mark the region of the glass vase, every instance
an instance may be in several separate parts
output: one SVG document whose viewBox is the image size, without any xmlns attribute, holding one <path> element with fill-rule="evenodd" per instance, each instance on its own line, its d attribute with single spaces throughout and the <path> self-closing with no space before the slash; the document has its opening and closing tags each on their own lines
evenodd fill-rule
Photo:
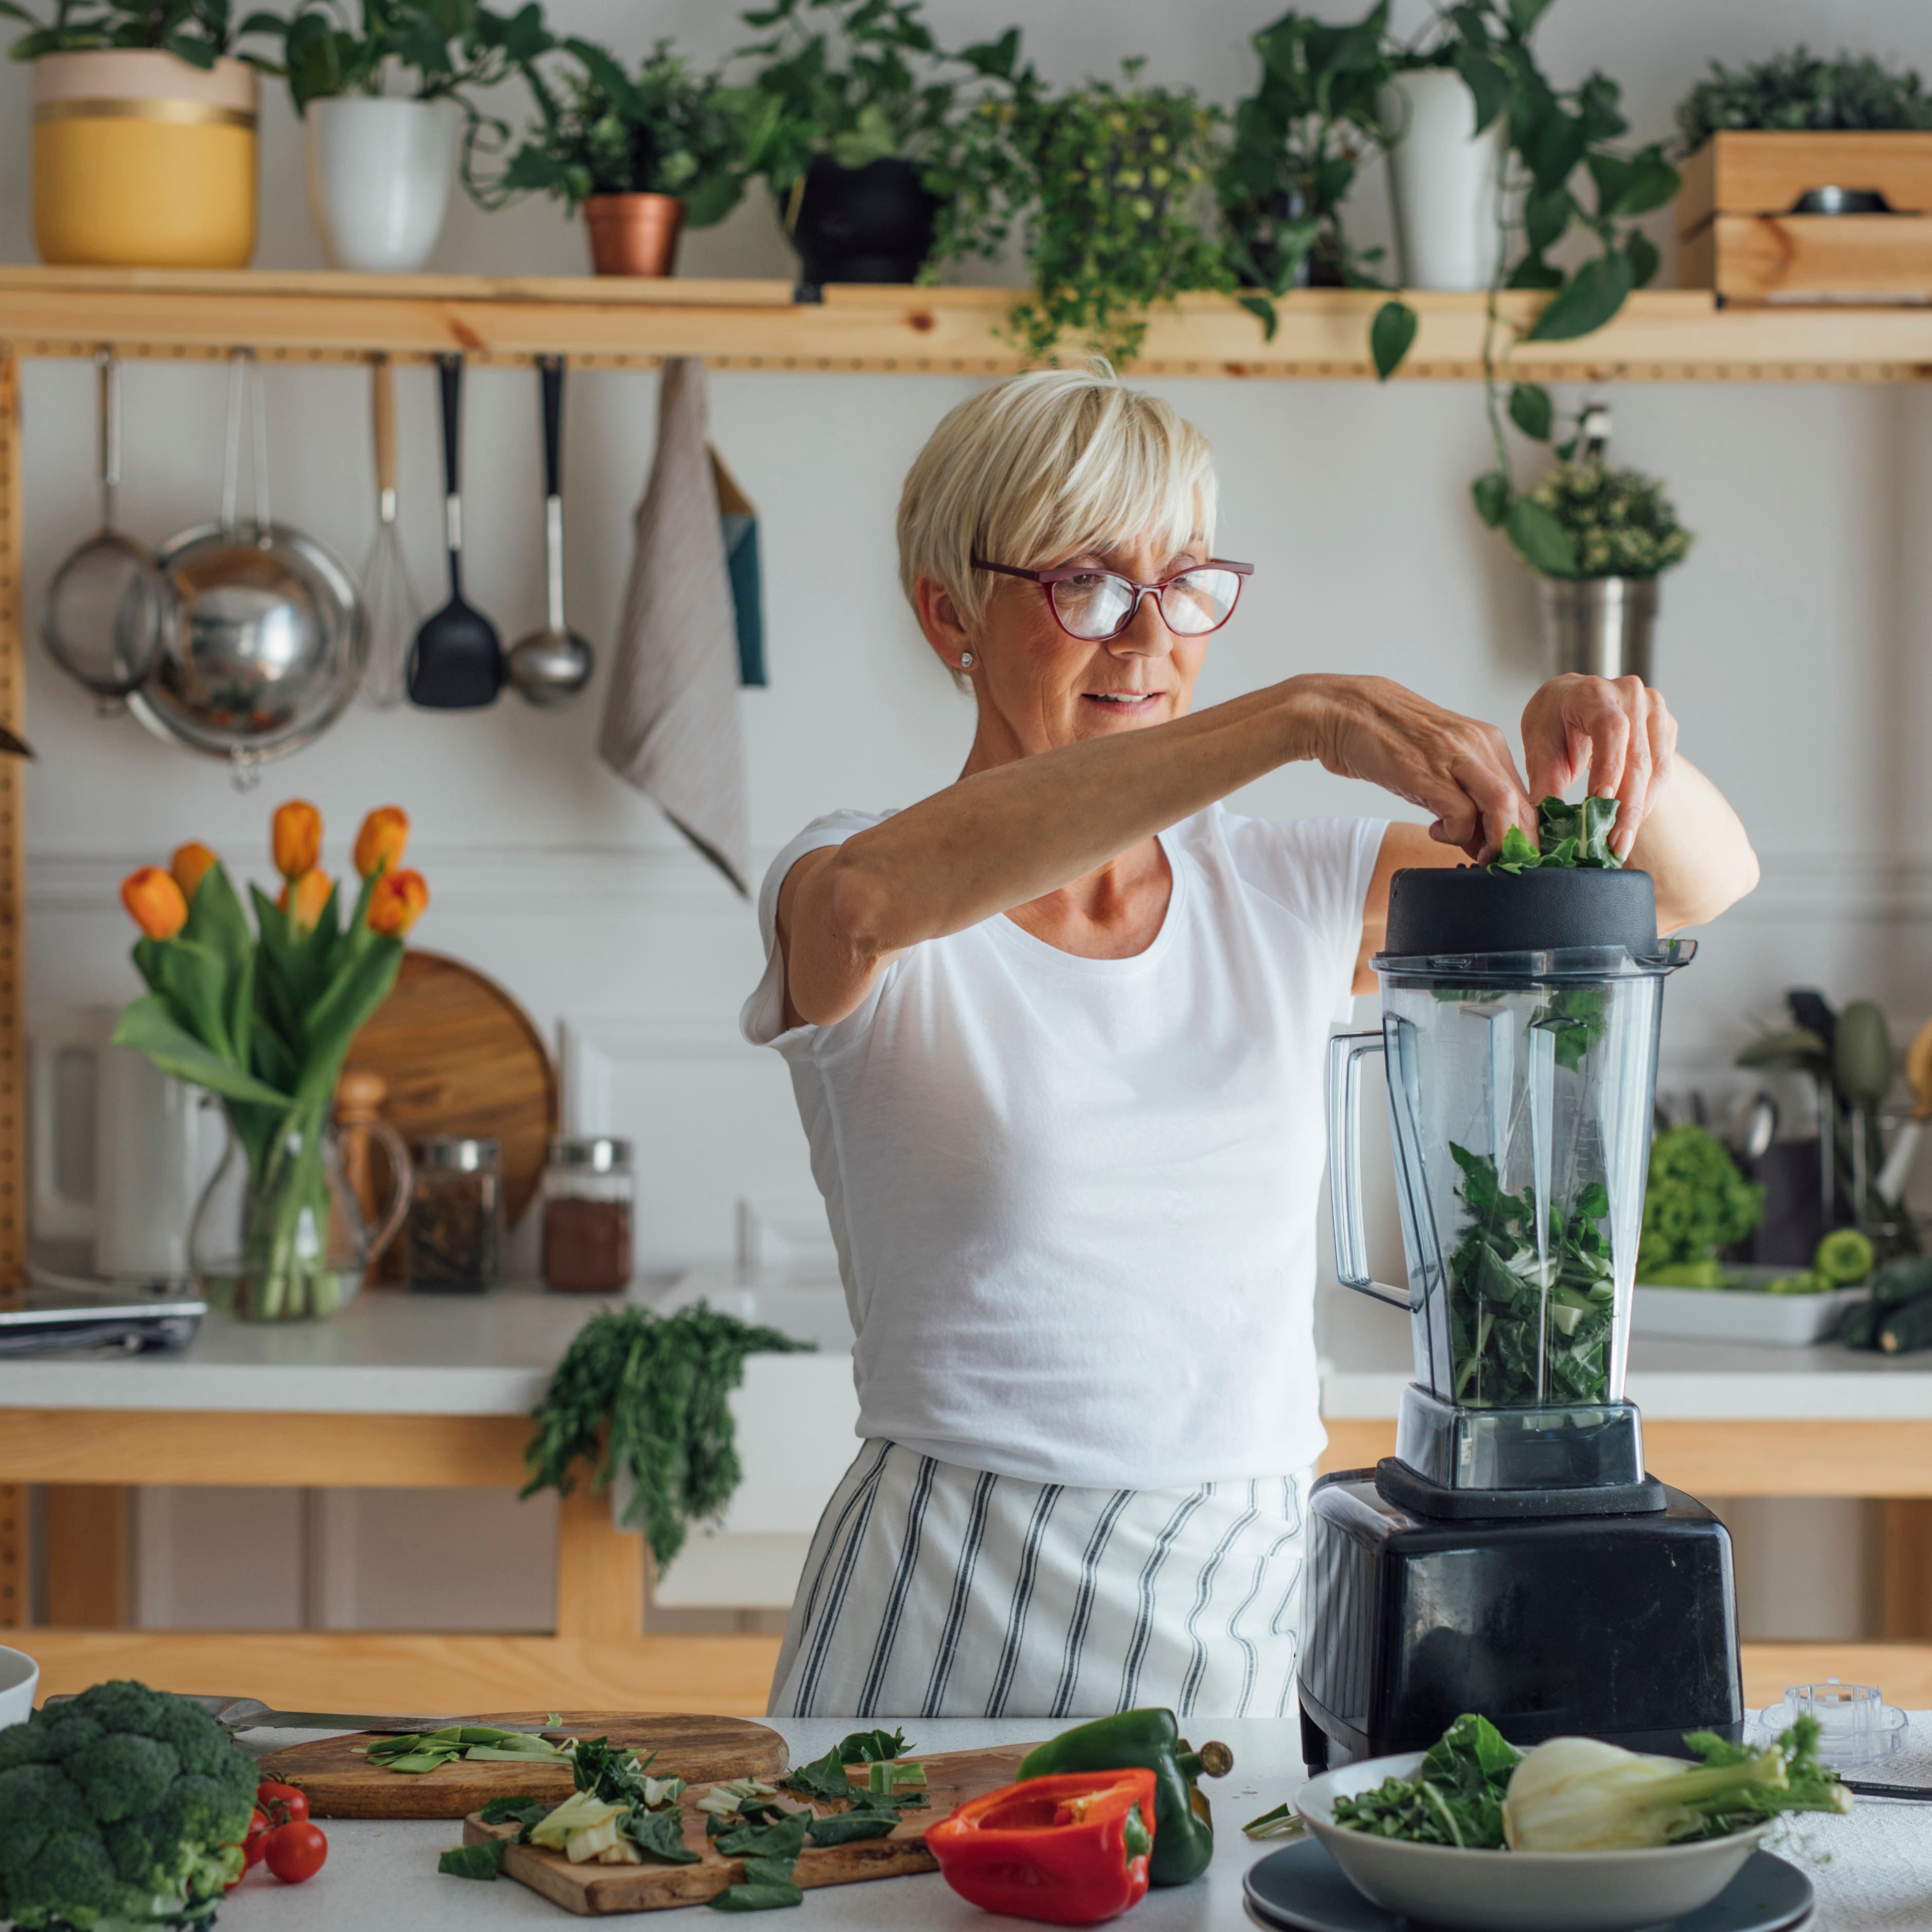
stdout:
<svg viewBox="0 0 1932 1932">
<path fill-rule="evenodd" d="M 196 1210 L 190 1236 L 190 1260 L 198 1288 L 206 1300 L 241 1318 L 266 1322 L 326 1318 L 340 1313 L 358 1292 L 366 1274 L 398 1228 L 410 1200 L 410 1163 L 406 1148 L 392 1128 L 378 1120 L 358 1124 L 350 1131 L 367 1134 L 384 1148 L 393 1168 L 394 1184 L 388 1210 L 373 1225 L 344 1176 L 338 1130 L 315 1108 L 296 1108 L 275 1120 L 251 1119 L 245 1136 L 224 1112 L 228 1144 Z"/>
</svg>

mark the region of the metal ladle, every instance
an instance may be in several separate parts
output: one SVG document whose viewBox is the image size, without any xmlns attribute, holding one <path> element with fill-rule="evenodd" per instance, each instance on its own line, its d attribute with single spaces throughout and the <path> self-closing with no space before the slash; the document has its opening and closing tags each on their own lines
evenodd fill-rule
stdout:
<svg viewBox="0 0 1932 1932">
<path fill-rule="evenodd" d="M 96 356 L 99 378 L 99 462 L 103 526 L 62 564 L 49 589 L 43 622 L 43 638 L 50 655 L 64 672 L 95 695 L 103 714 L 118 713 L 178 634 L 179 606 L 172 585 L 149 551 L 114 528 L 121 464 L 118 364 L 111 350 L 103 348 Z"/>
<path fill-rule="evenodd" d="M 529 704 L 548 708 L 565 703 L 583 690 L 592 673 L 595 654 L 587 641 L 568 628 L 565 617 L 562 560 L 562 508 L 561 482 L 561 440 L 564 364 L 562 357 L 547 356 L 538 359 L 542 378 L 546 497 L 547 624 L 517 643 L 507 662 L 507 680 Z"/>
</svg>

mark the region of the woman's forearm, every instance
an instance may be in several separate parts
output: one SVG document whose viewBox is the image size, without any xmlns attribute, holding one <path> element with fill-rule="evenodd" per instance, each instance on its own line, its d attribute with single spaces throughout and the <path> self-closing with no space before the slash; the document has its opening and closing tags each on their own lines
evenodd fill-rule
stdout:
<svg viewBox="0 0 1932 1932">
<path fill-rule="evenodd" d="M 1754 889 L 1759 878 L 1758 861 L 1738 815 L 1710 780 L 1679 754 L 1673 759 L 1670 781 L 1640 830 L 1628 862 L 1650 872 L 1654 884 L 1660 931 L 1668 932 L 1710 920 Z"/>
</svg>

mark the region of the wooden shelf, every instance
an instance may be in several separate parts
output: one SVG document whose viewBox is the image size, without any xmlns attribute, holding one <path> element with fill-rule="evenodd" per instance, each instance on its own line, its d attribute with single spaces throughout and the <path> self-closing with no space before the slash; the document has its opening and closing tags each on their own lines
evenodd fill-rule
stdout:
<svg viewBox="0 0 1932 1932">
<path fill-rule="evenodd" d="M 80 356 L 110 343 L 124 356 L 193 360 L 249 346 L 268 361 L 334 362 L 383 353 L 409 361 L 459 350 L 481 363 L 517 364 L 556 352 L 586 366 L 649 367 L 669 355 L 699 355 L 722 368 L 996 374 L 1022 366 L 1000 329 L 1015 292 L 989 288 L 835 287 L 820 303 L 796 303 L 787 284 L 751 280 L 518 278 L 0 268 L 0 344 L 21 357 Z M 1640 292 L 1610 326 L 1582 342 L 1519 346 L 1510 367 L 1550 380 L 1909 381 L 1932 377 L 1932 305 L 1721 308 L 1708 291 Z M 1283 298 L 1274 340 L 1231 297 L 1195 296 L 1154 315 L 1136 372 L 1142 375 L 1367 380 L 1367 322 L 1384 297 L 1376 292 L 1309 290 Z M 1418 339 L 1401 374 L 1408 380 L 1468 380 L 1479 374 L 1484 305 L 1481 296 L 1423 292 L 1408 296 L 1421 319 Z M 1527 322 L 1540 297 L 1508 297 L 1512 318 Z"/>
</svg>

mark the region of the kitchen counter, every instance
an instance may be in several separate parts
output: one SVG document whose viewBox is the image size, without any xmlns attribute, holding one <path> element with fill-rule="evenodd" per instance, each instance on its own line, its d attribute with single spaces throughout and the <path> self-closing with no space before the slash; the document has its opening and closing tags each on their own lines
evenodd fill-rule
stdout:
<svg viewBox="0 0 1932 1932">
<path fill-rule="evenodd" d="M 467 1932 L 488 1925 L 567 1927 L 570 1916 L 513 1880 L 483 1884 L 438 1875 L 436 1855 L 460 1840 L 460 1827 L 451 1821 L 329 1822 L 329 1860 L 313 1881 L 285 1887 L 258 1869 L 221 1907 L 224 1932 L 335 1932 L 344 1927 L 400 1923 L 417 1932 Z M 1932 1808 L 1869 1802 L 1844 1820 L 1800 1821 L 1798 1839 L 1820 1902 L 1808 1932 L 1920 1932 L 1932 1919 Z M 1216 1856 L 1204 1876 L 1188 1886 L 1154 1890 L 1120 1922 L 1138 1932 L 1218 1932 L 1247 1923 L 1241 1888 L 1246 1870 L 1286 1840 L 1248 1841 L 1239 1825 L 1293 1796 L 1303 1780 L 1298 1724 L 1246 1718 L 1192 1727 L 1227 1742 L 1236 1761 L 1227 1779 L 1203 1781 L 1216 1810 Z M 936 1873 L 809 1890 L 797 1911 L 766 1921 L 774 1928 L 953 1928 L 965 1932 L 1024 1923 L 981 1912 L 953 1894 Z M 1037 1720 L 893 1720 L 904 1722 L 915 1748 L 932 1751 L 1035 1739 L 1057 1727 Z M 772 1720 L 790 1744 L 794 1762 L 818 1756 L 854 1726 L 851 1719 Z M 1904 1755 L 1871 1774 L 1900 1782 L 1932 1782 L 1932 1756 Z M 701 1906 L 622 1920 L 630 1926 L 715 1924 L 716 1917 Z M 1912 1713 L 1914 1732 L 1932 1741 L 1932 1712 Z M 260 1749 L 291 1741 L 256 1733 Z"/>
</svg>

